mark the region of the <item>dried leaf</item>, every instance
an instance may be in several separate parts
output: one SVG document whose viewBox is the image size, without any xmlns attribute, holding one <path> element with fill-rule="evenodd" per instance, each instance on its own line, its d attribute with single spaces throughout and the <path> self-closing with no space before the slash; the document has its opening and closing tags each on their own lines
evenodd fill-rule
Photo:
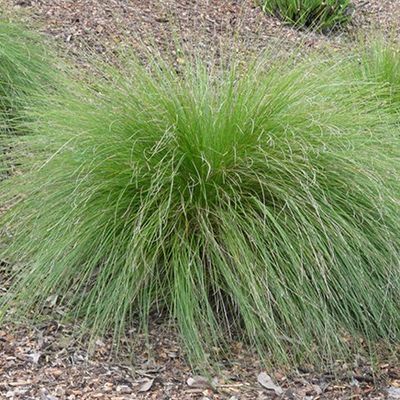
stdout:
<svg viewBox="0 0 400 400">
<path fill-rule="evenodd" d="M 257 379 L 258 383 L 268 390 L 274 391 L 276 395 L 280 395 L 284 393 L 281 387 L 275 384 L 274 383 L 269 375 L 264 372 L 262 372 L 258 375 Z"/>
<path fill-rule="evenodd" d="M 58 397 L 53 396 L 49 394 L 47 390 L 43 388 L 42 390 L 41 388 L 41 400 L 59 400 Z"/>
<path fill-rule="evenodd" d="M 208 379 L 202 376 L 192 376 L 194 377 L 189 377 L 187 381 L 188 386 L 195 388 L 213 389 L 213 387 L 211 383 L 210 383 Z"/>
<path fill-rule="evenodd" d="M 321 387 L 318 385 L 312 385 L 312 387 L 316 395 L 321 395 L 323 391 Z"/>
<path fill-rule="evenodd" d="M 138 391 L 141 392 L 145 392 L 149 391 L 152 387 L 154 383 L 154 379 L 149 379 L 140 387 Z"/>
<path fill-rule="evenodd" d="M 8 381 L 8 385 L 12 387 L 24 386 L 29 385 L 33 382 L 29 380 L 24 381 L 26 380 L 17 380 L 19 381 L 9 382 Z"/>
<path fill-rule="evenodd" d="M 46 299 L 46 303 L 48 303 L 48 307 L 53 308 L 54 308 L 56 304 L 58 299 L 58 295 L 56 294 L 50 296 Z"/>
<path fill-rule="evenodd" d="M 387 390 L 388 395 L 388 399 L 391 400 L 396 400 L 400 399 L 400 388 L 394 387 L 389 387 Z"/>
<path fill-rule="evenodd" d="M 130 386 L 126 385 L 119 385 L 116 387 L 116 391 L 119 393 L 128 394 L 132 392 L 132 390 Z"/>
<path fill-rule="evenodd" d="M 40 358 L 42 354 L 43 353 L 37 352 L 36 353 L 32 353 L 27 356 L 31 359 L 29 360 L 35 364 L 38 364 Z"/>
</svg>

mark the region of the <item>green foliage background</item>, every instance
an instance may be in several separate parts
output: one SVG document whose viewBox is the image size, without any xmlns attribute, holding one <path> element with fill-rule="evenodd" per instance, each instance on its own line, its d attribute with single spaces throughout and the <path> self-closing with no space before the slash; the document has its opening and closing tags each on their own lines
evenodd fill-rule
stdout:
<svg viewBox="0 0 400 400">
<path fill-rule="evenodd" d="M 299 27 L 309 27 L 323 31 L 329 30 L 344 24 L 348 22 L 351 18 L 351 0 L 262 0 L 262 7 L 264 11 L 279 17 L 284 21 Z"/>
</svg>

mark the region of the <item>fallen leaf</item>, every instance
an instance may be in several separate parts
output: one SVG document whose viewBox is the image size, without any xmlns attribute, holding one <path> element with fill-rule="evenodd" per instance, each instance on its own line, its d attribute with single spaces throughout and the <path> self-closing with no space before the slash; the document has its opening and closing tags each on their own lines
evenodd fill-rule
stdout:
<svg viewBox="0 0 400 400">
<path fill-rule="evenodd" d="M 47 390 L 43 388 L 42 390 L 41 388 L 41 400 L 59 400 L 58 397 L 53 396 L 49 394 Z"/>
<path fill-rule="evenodd" d="M 189 378 L 188 378 L 187 382 L 188 386 L 195 388 L 205 388 L 209 389 L 209 388 L 213 389 L 213 385 L 211 384 L 207 378 L 200 376 L 194 376 Z"/>
<path fill-rule="evenodd" d="M 274 391 L 276 395 L 280 395 L 283 394 L 283 389 L 279 386 L 274 383 L 269 375 L 264 372 L 262 372 L 258 375 L 257 379 L 258 383 L 262 386 L 268 390 Z"/>
<path fill-rule="evenodd" d="M 116 391 L 120 393 L 128 394 L 132 392 L 132 389 L 127 385 L 119 385 L 116 387 Z"/>
<path fill-rule="evenodd" d="M 318 395 L 322 394 L 323 390 L 322 389 L 319 385 L 312 385 L 312 387 L 316 395 Z"/>
<path fill-rule="evenodd" d="M 27 356 L 30 358 L 31 362 L 35 363 L 33 364 L 38 364 L 40 358 L 42 354 L 39 352 L 35 352 L 37 353 L 32 353 Z"/>
<path fill-rule="evenodd" d="M 13 387 L 22 386 L 30 385 L 32 382 L 29 380 L 25 381 L 19 380 L 21 381 L 9 382 L 8 385 Z"/>
<path fill-rule="evenodd" d="M 141 392 L 145 392 L 149 391 L 152 387 L 154 383 L 154 379 L 149 379 L 140 387 L 138 391 Z"/>
<path fill-rule="evenodd" d="M 400 399 L 400 388 L 394 387 L 389 387 L 387 390 L 388 395 L 388 399 L 391 400 L 396 400 Z"/>
<path fill-rule="evenodd" d="M 50 308 L 54 308 L 56 304 L 58 299 L 58 295 L 56 294 L 50 296 L 45 300 L 48 305 Z"/>
</svg>

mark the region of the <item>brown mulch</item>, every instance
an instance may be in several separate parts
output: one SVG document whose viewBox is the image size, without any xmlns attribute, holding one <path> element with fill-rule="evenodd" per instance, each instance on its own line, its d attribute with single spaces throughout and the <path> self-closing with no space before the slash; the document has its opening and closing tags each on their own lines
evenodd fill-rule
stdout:
<svg viewBox="0 0 400 400">
<path fill-rule="evenodd" d="M 122 43 L 128 43 L 140 50 L 143 46 L 154 46 L 176 50 L 175 41 L 178 36 L 180 44 L 212 52 L 222 43 L 226 44 L 234 41 L 236 46 L 242 51 L 260 51 L 272 43 L 278 42 L 281 47 L 302 43 L 306 46 L 315 47 L 326 45 L 339 46 L 342 42 L 355 37 L 361 29 L 364 33 L 372 29 L 378 29 L 391 35 L 400 35 L 400 0 L 354 0 L 354 16 L 352 24 L 343 31 L 326 36 L 321 34 L 302 32 L 284 25 L 278 19 L 264 14 L 255 0 L 78 0 L 71 1 L 61 0 L 1 0 L 10 15 L 25 19 L 30 25 L 34 20 L 42 30 L 54 36 L 72 51 L 82 47 L 90 47 L 100 53 L 118 46 Z"/>
<path fill-rule="evenodd" d="M 307 368 L 288 372 L 278 370 L 265 372 L 260 364 L 256 355 L 247 350 L 238 342 L 232 343 L 232 357 L 222 362 L 215 376 L 207 377 L 195 375 L 182 357 L 180 344 L 163 324 L 151 324 L 149 341 L 135 331 L 130 332 L 135 336 L 135 348 L 129 344 L 118 353 L 122 359 L 115 356 L 112 340 L 108 338 L 96 340 L 92 352 L 88 353 L 88 344 L 73 340 L 74 327 L 52 321 L 33 327 L 19 327 L 15 329 L 7 325 L 0 330 L 0 398 L 14 400 L 89 400 L 93 399 L 110 400 L 150 399 L 170 400 L 179 399 L 251 400 L 284 399 L 288 400 L 351 399 L 400 399 L 400 368 L 388 355 L 388 361 L 372 367 L 368 360 L 359 356 L 351 366 L 340 360 L 334 363 L 327 372 L 314 372 Z"/>
<path fill-rule="evenodd" d="M 232 357 L 222 364 L 217 376 L 209 378 L 195 376 L 181 354 L 181 345 L 163 324 L 152 324 L 149 343 L 137 333 L 131 332 L 138 339 L 134 348 L 127 347 L 115 356 L 111 339 L 103 338 L 96 341 L 93 353 L 88 354 L 87 343 L 74 340 L 74 327 L 60 324 L 54 321 L 33 327 L 20 326 L 16 329 L 8 325 L 0 326 L 0 399 L 43 400 L 73 400 L 184 399 L 268 399 L 272 398 L 316 400 L 321 399 L 400 399 L 400 368 L 397 362 L 388 355 L 385 360 L 373 368 L 369 361 L 360 356 L 351 366 L 339 360 L 325 372 L 309 370 L 281 371 L 267 371 L 273 383 L 267 381 L 256 355 L 246 349 L 239 343 L 232 343 Z M 155 46 L 175 53 L 174 36 L 179 37 L 181 43 L 213 52 L 219 44 L 234 41 L 240 51 L 260 51 L 273 42 L 289 46 L 302 43 L 310 47 L 339 46 L 357 36 L 360 31 L 364 33 L 377 28 L 389 35 L 400 37 L 400 0 L 354 0 L 355 8 L 354 22 L 343 32 L 327 36 L 297 31 L 262 13 L 252 0 L 0 0 L 8 15 L 34 25 L 55 38 L 74 54 L 87 47 L 102 53 L 128 43 L 139 50 L 144 46 Z"/>
</svg>

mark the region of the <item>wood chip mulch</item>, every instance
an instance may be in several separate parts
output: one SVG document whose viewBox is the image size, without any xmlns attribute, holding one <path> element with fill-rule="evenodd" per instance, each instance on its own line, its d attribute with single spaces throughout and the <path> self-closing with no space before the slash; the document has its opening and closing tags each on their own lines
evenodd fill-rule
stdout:
<svg viewBox="0 0 400 400">
<path fill-rule="evenodd" d="M 72 51 L 85 47 L 89 47 L 101 53 L 119 46 L 123 43 L 128 43 L 139 50 L 143 46 L 155 46 L 174 51 L 176 37 L 189 47 L 200 48 L 213 52 L 216 46 L 234 40 L 236 45 L 243 51 L 259 51 L 276 42 L 281 46 L 290 46 L 301 43 L 312 48 L 325 45 L 338 46 L 349 39 L 357 36 L 360 31 L 367 32 L 373 29 L 378 29 L 389 35 L 400 37 L 400 0 L 353 0 L 354 8 L 353 23 L 343 31 L 326 36 L 297 30 L 283 24 L 276 18 L 264 14 L 255 0 L 68 0 L 0 0 L 7 13 L 14 18 L 25 19 L 26 23 L 31 25 L 33 20 L 45 32 L 55 37 Z"/>
<path fill-rule="evenodd" d="M 291 371 L 264 371 L 256 355 L 247 350 L 239 342 L 232 343 L 232 357 L 222 362 L 217 374 L 211 378 L 194 374 L 182 357 L 180 344 L 163 324 L 152 324 L 148 342 L 136 332 L 131 332 L 135 337 L 135 347 L 128 345 L 115 356 L 112 340 L 108 338 L 96 340 L 90 354 L 87 343 L 75 341 L 74 327 L 51 321 L 34 327 L 19 327 L 2 326 L 0 333 L 0 398 L 14 400 L 89 400 L 93 399 L 110 400 L 153 399 L 172 400 L 179 399 L 252 400 L 283 399 L 287 400 L 352 399 L 400 399 L 400 367 L 392 357 L 388 356 L 387 361 L 372 367 L 368 360 L 359 355 L 352 366 L 340 360 L 336 361 L 327 372 L 315 372 L 307 368 Z"/>
</svg>

